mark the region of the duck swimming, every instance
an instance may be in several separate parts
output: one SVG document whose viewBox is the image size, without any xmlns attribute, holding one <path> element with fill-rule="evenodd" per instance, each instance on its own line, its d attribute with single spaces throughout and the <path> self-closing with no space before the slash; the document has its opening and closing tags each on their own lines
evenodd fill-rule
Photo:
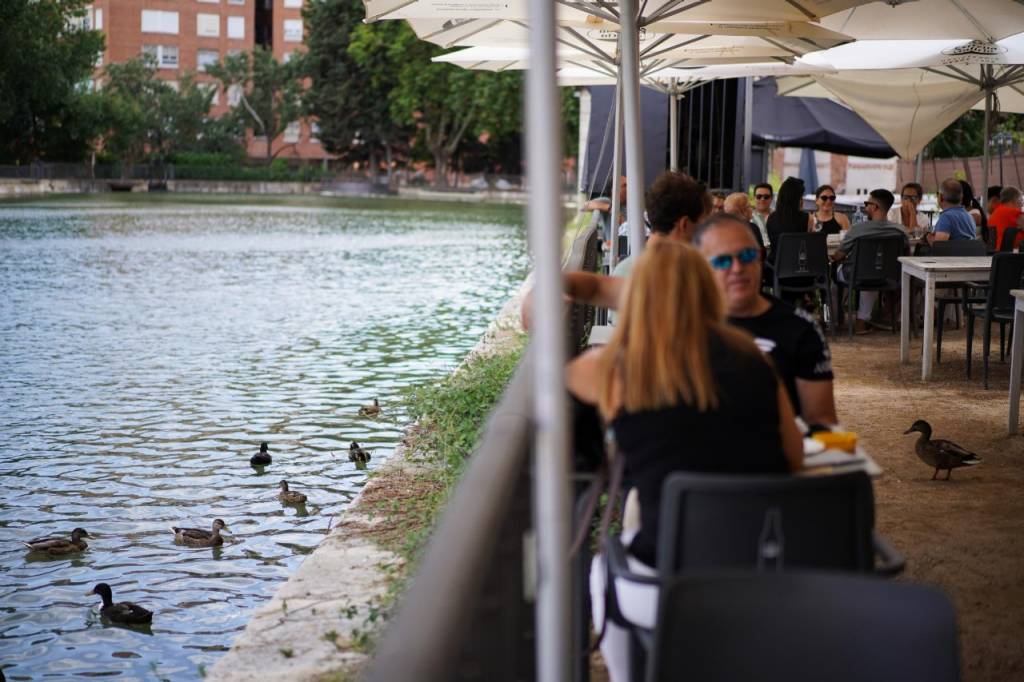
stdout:
<svg viewBox="0 0 1024 682">
<path fill-rule="evenodd" d="M 381 409 L 377 398 L 374 398 L 372 405 L 368 405 L 360 407 L 358 412 L 359 416 L 371 417 L 380 415 Z"/>
<path fill-rule="evenodd" d="M 87 595 L 97 595 L 102 598 L 103 604 L 99 611 L 101 615 L 113 622 L 124 624 L 148 624 L 152 622 L 153 614 L 152 612 L 132 602 L 123 602 L 113 603 L 112 598 L 112 591 L 109 585 L 105 583 L 98 583 Z"/>
<path fill-rule="evenodd" d="M 280 484 L 281 491 L 278 495 L 279 500 L 287 504 L 304 504 L 307 500 L 307 495 L 294 491 L 289 490 L 289 483 L 285 480 L 281 480 L 279 486 Z"/>
<path fill-rule="evenodd" d="M 359 446 L 357 442 L 353 441 L 350 445 L 349 459 L 354 463 L 364 465 L 370 461 L 371 457 L 371 451 L 365 449 Z"/>
<path fill-rule="evenodd" d="M 260 451 L 251 457 L 250 462 L 251 466 L 265 466 L 271 464 L 272 458 L 268 450 L 268 443 L 262 442 L 260 447 Z"/>
<path fill-rule="evenodd" d="M 84 551 L 88 546 L 82 537 L 91 537 L 84 528 L 74 528 L 71 534 L 70 539 L 66 537 L 52 536 L 38 538 L 22 543 L 32 552 L 44 553 L 54 556 L 63 556 Z"/>
<path fill-rule="evenodd" d="M 207 530 L 195 528 L 191 528 L 171 527 L 175 534 L 175 542 L 193 547 L 215 547 L 223 544 L 223 539 L 220 533 L 221 529 L 226 529 L 227 527 L 224 521 L 220 519 L 214 519 L 212 526 L 212 530 Z"/>
<path fill-rule="evenodd" d="M 921 433 L 915 445 L 916 454 L 924 463 L 935 469 L 931 480 L 935 480 L 939 471 L 944 469 L 948 472 L 945 480 L 949 480 L 952 469 L 980 464 L 983 460 L 975 454 L 948 440 L 931 440 L 932 428 L 929 423 L 923 420 L 916 420 L 904 435 L 914 432 Z"/>
</svg>

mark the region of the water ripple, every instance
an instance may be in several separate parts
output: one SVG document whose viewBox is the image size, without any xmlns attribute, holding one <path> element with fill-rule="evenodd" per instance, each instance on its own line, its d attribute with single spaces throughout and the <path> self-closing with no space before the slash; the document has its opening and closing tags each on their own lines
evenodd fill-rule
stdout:
<svg viewBox="0 0 1024 682">
<path fill-rule="evenodd" d="M 405 417 L 394 409 L 379 421 L 358 419 L 356 410 L 376 395 L 386 405 L 405 387 L 440 375 L 456 365 L 521 280 L 527 265 L 520 213 L 513 209 L 372 202 L 260 201 L 237 204 L 219 201 L 110 196 L 0 204 L 0 375 L 5 380 L 0 412 L 0 661 L 8 680 L 109 677 L 120 680 L 194 679 L 227 648 L 250 614 L 295 569 L 366 479 L 347 459 L 347 444 L 354 439 L 374 450 L 373 468 L 393 450 Z M 103 625 L 86 591 L 98 581 L 111 583 L 116 599 L 139 601 L 157 613 L 151 631 Z M 36 560 L 22 552 L 20 541 L 85 526 L 93 536 L 88 551 L 74 558 Z M 175 547 L 170 525 L 208 526 L 215 516 L 226 520 L 231 531 L 221 549 Z M 287 507 L 276 500 L 277 482 L 285 477 L 310 497 L 305 507 Z M 275 462 L 261 473 L 247 462 L 261 440 L 268 441 Z"/>
</svg>

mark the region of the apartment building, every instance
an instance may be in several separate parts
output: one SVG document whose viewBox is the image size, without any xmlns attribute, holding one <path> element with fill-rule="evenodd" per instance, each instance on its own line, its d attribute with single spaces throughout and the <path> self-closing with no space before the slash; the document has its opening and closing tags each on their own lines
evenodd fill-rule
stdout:
<svg viewBox="0 0 1024 682">
<path fill-rule="evenodd" d="M 212 78 L 203 73 L 206 66 L 230 54 L 250 50 L 258 45 L 271 49 L 276 59 L 287 60 L 297 51 L 303 50 L 304 29 L 302 11 L 305 0 L 93 0 L 85 21 L 106 35 L 106 49 L 98 66 L 124 61 L 145 53 L 152 55 L 156 60 L 160 77 L 175 84 L 186 71 L 197 71 L 199 80 L 215 85 Z M 274 141 L 273 148 L 279 158 L 321 159 L 329 156 L 316 138 L 315 122 L 303 120 L 293 124 Z M 211 112 L 220 116 L 238 103 L 237 93 L 217 90 Z M 249 155 L 262 157 L 265 153 L 265 141 L 258 137 L 249 140 Z"/>
</svg>

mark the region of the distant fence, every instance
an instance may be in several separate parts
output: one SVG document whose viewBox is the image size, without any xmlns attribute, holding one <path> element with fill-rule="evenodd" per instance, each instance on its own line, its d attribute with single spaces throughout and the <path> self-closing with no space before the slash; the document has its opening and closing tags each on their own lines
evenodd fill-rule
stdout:
<svg viewBox="0 0 1024 682">
<path fill-rule="evenodd" d="M 977 195 L 983 198 L 987 196 L 986 188 L 982 187 L 983 167 L 983 157 L 965 157 L 949 159 L 927 159 L 922 162 L 920 181 L 926 193 L 935 193 L 942 181 L 948 178 L 962 178 L 971 184 Z M 988 186 L 998 185 L 1022 187 L 1024 180 L 1024 154 L 1008 154 L 1001 157 L 993 155 L 990 160 Z M 917 165 L 913 159 L 898 161 L 898 184 L 915 181 Z"/>
</svg>

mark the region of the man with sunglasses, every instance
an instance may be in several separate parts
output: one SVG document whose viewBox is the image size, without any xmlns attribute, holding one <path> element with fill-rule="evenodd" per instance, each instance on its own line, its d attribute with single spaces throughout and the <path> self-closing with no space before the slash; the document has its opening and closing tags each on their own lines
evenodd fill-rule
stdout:
<svg viewBox="0 0 1024 682">
<path fill-rule="evenodd" d="M 729 322 L 751 333 L 760 349 L 770 357 L 787 390 L 796 412 L 809 424 L 835 424 L 837 420 L 833 390 L 833 376 L 830 351 L 822 330 L 807 312 L 761 292 L 762 263 L 761 251 L 747 223 L 740 218 L 727 214 L 713 216 L 699 226 L 694 236 L 694 244 L 708 260 L 725 303 Z"/>
<path fill-rule="evenodd" d="M 899 206 L 893 206 L 888 213 L 888 220 L 892 222 L 902 224 L 908 232 L 918 231 L 925 232 L 930 228 L 930 222 L 927 215 L 917 210 L 923 198 L 923 189 L 921 185 L 915 182 L 907 182 L 901 190 L 901 202 Z"/>
<path fill-rule="evenodd" d="M 761 232 L 762 238 L 762 242 L 766 247 L 770 246 L 770 242 L 767 230 L 767 221 L 768 217 L 772 212 L 772 204 L 774 191 L 772 185 L 765 183 L 760 183 L 754 187 L 754 196 L 755 202 L 752 220 Z"/>
<path fill-rule="evenodd" d="M 838 262 L 851 261 L 856 252 L 857 242 L 862 238 L 899 237 L 903 239 L 903 254 L 907 253 L 909 249 L 908 235 L 903 226 L 887 219 L 887 215 L 895 200 L 894 194 L 885 189 L 875 189 L 870 192 L 869 198 L 864 204 L 868 220 L 855 224 L 846 233 L 831 260 Z M 868 333 L 870 329 L 870 319 L 878 295 L 876 291 L 860 291 L 859 296 L 860 300 L 855 329 L 857 333 Z M 847 283 L 850 278 L 846 263 L 838 269 L 837 276 L 840 282 Z"/>
</svg>

